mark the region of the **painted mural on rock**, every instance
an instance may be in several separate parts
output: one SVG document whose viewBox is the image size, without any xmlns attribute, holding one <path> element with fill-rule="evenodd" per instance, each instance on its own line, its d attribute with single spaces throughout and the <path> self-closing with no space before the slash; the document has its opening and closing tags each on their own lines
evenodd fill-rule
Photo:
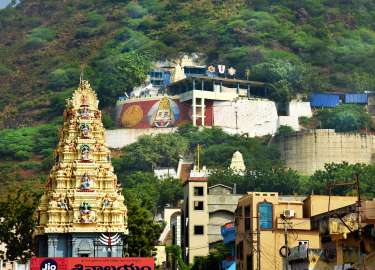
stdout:
<svg viewBox="0 0 375 270">
<path fill-rule="evenodd" d="M 137 129 L 148 128 L 165 128 L 178 126 L 192 122 L 192 113 L 191 104 L 188 102 L 181 102 L 177 99 L 173 99 L 168 97 L 159 97 L 161 98 L 134 100 L 130 100 L 123 105 L 119 119 L 119 126 L 126 128 L 133 128 Z M 206 105 L 205 118 L 205 125 L 211 126 L 213 121 L 212 116 L 212 103 Z"/>
</svg>

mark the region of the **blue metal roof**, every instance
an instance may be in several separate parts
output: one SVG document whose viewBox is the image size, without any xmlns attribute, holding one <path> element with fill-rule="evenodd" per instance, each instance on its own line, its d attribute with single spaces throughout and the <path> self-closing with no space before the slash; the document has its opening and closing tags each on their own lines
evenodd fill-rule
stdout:
<svg viewBox="0 0 375 270">
<path fill-rule="evenodd" d="M 328 107 L 333 108 L 339 105 L 339 96 L 338 94 L 318 93 L 312 93 L 310 96 L 310 102 L 312 107 Z"/>
<path fill-rule="evenodd" d="M 363 93 L 347 93 L 349 94 L 345 94 L 345 103 L 354 104 L 367 104 L 368 100 L 368 98 L 367 94 Z"/>
</svg>

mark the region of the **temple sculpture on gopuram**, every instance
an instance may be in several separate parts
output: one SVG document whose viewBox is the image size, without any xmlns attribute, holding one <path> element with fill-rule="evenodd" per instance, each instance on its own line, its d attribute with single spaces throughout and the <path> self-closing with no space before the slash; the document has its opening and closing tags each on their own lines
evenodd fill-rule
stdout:
<svg viewBox="0 0 375 270">
<path fill-rule="evenodd" d="M 101 112 L 98 108 L 98 98 L 87 81 L 81 80 L 78 88 L 74 93 L 72 98 L 68 100 L 64 114 L 64 123 L 60 133 L 60 139 L 54 154 L 55 162 L 50 172 L 46 186 L 37 211 L 37 226 L 34 234 L 37 247 L 37 257 L 122 257 L 125 238 L 128 232 L 127 223 L 127 209 L 124 203 L 124 199 L 111 162 L 110 151 L 105 145 L 104 136 L 104 129 L 101 119 Z"/>
</svg>

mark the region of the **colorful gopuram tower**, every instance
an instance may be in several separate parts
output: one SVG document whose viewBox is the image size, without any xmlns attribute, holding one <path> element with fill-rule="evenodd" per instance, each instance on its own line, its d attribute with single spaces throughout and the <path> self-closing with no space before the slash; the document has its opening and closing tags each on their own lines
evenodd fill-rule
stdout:
<svg viewBox="0 0 375 270">
<path fill-rule="evenodd" d="M 55 151 L 55 163 L 50 172 L 44 193 L 37 210 L 38 220 L 35 236 L 39 257 L 122 257 L 123 251 L 124 237 L 127 233 L 127 209 L 125 205 L 123 196 L 111 163 L 110 150 L 105 146 L 103 125 L 101 121 L 101 113 L 98 107 L 99 100 L 87 81 L 81 80 L 79 87 L 74 93 L 72 98 L 68 100 L 64 114 L 64 123 L 60 133 L 59 143 Z"/>
</svg>

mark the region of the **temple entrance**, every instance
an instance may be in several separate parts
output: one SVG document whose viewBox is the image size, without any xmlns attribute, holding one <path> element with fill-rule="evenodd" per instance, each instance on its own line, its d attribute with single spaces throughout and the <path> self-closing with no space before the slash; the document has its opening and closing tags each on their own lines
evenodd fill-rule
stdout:
<svg viewBox="0 0 375 270">
<path fill-rule="evenodd" d="M 92 252 L 92 248 L 90 242 L 87 240 L 82 240 L 79 245 L 78 250 L 78 256 L 81 257 L 90 257 L 90 255 Z"/>
</svg>

